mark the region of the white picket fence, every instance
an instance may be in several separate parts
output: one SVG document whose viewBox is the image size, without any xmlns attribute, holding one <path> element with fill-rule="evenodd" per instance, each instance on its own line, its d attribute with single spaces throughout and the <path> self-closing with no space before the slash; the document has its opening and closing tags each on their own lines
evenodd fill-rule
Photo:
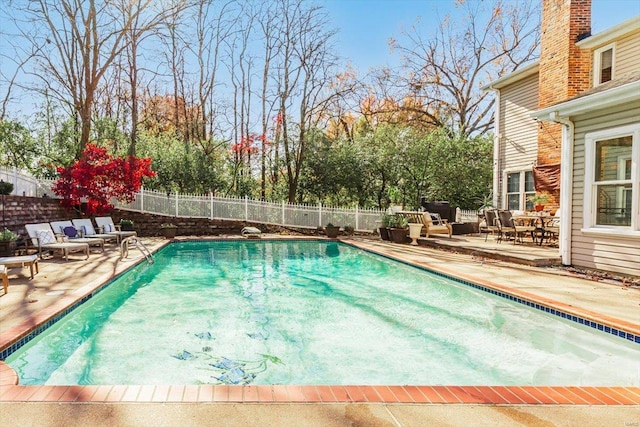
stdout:
<svg viewBox="0 0 640 427">
<path fill-rule="evenodd" d="M 209 195 L 194 195 L 172 194 L 143 189 L 135 195 L 135 201 L 129 204 L 114 201 L 114 205 L 119 209 L 143 212 L 167 216 L 235 220 L 284 226 L 289 227 L 314 228 L 331 223 L 336 225 L 353 227 L 356 231 L 374 231 L 377 226 L 376 222 L 380 220 L 385 211 L 377 209 L 345 208 L 316 205 L 291 204 L 284 202 L 270 202 L 246 198 L 224 197 Z M 52 180 L 39 180 L 25 173 L 12 169 L 0 168 L 0 179 L 15 184 L 12 194 L 36 197 L 57 197 L 51 190 Z"/>
<path fill-rule="evenodd" d="M 247 198 L 223 197 L 211 195 L 184 195 L 143 189 L 135 195 L 135 201 L 127 204 L 115 201 L 114 205 L 120 209 L 166 216 L 235 220 L 292 227 L 315 228 L 331 223 L 336 225 L 353 227 L 356 231 L 374 231 L 385 211 L 376 209 L 330 207 L 321 205 L 290 204 L 285 202 L 269 202 Z M 12 194 L 36 197 L 57 197 L 51 190 L 52 180 L 39 180 L 23 172 L 13 169 L 0 168 L 0 179 L 15 184 Z M 461 210 L 460 215 L 461 222 L 477 222 L 477 211 Z"/>
<path fill-rule="evenodd" d="M 307 228 L 316 228 L 331 223 L 336 225 L 353 227 L 356 231 L 373 231 L 377 226 L 375 221 L 379 221 L 385 211 L 374 209 L 328 207 L 321 204 L 315 205 L 291 204 L 284 202 L 270 202 L 247 198 L 221 197 L 212 194 L 200 195 L 169 194 L 156 191 L 142 189 L 136 196 L 134 201 L 128 204 L 116 202 L 115 206 L 122 209 L 168 216 L 217 219 L 226 219 L 285 226 Z"/>
<path fill-rule="evenodd" d="M 11 169 L 0 167 L 0 180 L 12 183 L 14 188 L 11 194 L 32 197 L 41 197 L 45 196 L 50 197 L 55 197 L 54 193 L 51 191 L 51 187 L 54 181 L 50 180 L 40 180 L 30 175 L 15 169 Z"/>
</svg>

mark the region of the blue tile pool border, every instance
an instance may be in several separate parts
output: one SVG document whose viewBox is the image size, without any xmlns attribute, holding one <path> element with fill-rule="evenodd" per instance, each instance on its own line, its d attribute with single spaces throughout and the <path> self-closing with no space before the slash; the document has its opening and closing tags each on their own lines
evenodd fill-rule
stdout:
<svg viewBox="0 0 640 427">
<path fill-rule="evenodd" d="M 640 336 L 559 310 L 485 286 L 481 285 L 444 273 L 421 266 L 383 254 L 354 245 L 343 241 L 337 243 L 392 260 L 456 282 L 512 301 L 597 330 L 640 345 Z M 142 263 L 144 259 L 109 280 L 51 318 L 8 346 L 0 352 L 0 360 L 4 360 L 13 353 L 65 316 L 92 298 L 122 276 L 132 271 Z M 155 254 L 172 245 L 187 242 L 217 242 L 244 241 L 240 239 L 206 240 L 189 239 L 173 242 L 162 247 Z M 253 243 L 263 241 L 281 241 L 285 242 L 289 240 L 267 239 L 247 241 Z M 323 239 L 318 239 L 317 242 L 328 242 Z M 314 239 L 304 239 L 304 241 L 317 241 Z"/>
</svg>

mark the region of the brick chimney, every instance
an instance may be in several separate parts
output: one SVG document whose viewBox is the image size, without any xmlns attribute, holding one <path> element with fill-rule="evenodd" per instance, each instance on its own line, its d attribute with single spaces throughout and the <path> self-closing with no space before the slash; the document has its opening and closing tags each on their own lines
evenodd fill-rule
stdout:
<svg viewBox="0 0 640 427">
<path fill-rule="evenodd" d="M 591 33 L 591 0 L 542 0 L 542 21 L 541 46 L 539 66 L 539 100 L 538 107 L 541 109 L 566 100 L 590 88 L 590 73 L 591 61 L 590 52 L 579 49 L 575 43 Z M 538 125 L 538 146 L 537 165 L 560 163 L 560 159 L 562 135 L 562 129 L 560 124 L 545 122 Z"/>
</svg>

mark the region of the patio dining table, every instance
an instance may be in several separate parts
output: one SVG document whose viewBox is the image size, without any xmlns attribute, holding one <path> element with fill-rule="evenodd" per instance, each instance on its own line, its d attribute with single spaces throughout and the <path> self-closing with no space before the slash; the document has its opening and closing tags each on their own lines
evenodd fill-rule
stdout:
<svg viewBox="0 0 640 427">
<path fill-rule="evenodd" d="M 522 214 L 513 216 L 514 221 L 519 223 L 525 225 L 535 226 L 535 230 L 533 231 L 532 235 L 534 242 L 541 246 L 545 236 L 546 231 L 544 226 L 555 217 L 547 213 L 529 213 L 527 214 Z"/>
</svg>

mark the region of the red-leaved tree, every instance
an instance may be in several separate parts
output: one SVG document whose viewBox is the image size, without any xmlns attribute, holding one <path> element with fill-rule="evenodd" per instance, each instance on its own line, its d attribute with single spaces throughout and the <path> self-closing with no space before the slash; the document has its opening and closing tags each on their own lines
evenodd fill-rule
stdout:
<svg viewBox="0 0 640 427">
<path fill-rule="evenodd" d="M 67 209 L 80 209 L 82 201 L 86 200 L 86 214 L 91 215 L 107 213 L 115 207 L 110 201 L 114 198 L 127 204 L 135 199 L 135 193 L 139 191 L 144 177 L 153 177 L 157 174 L 151 170 L 151 158 L 142 159 L 134 157 L 122 158 L 116 158 L 108 154 L 106 149 L 94 145 L 89 143 L 85 148 L 80 159 L 68 167 L 57 167 L 60 177 L 54 184 L 52 188 L 53 192 L 62 198 L 61 204 Z"/>
</svg>

